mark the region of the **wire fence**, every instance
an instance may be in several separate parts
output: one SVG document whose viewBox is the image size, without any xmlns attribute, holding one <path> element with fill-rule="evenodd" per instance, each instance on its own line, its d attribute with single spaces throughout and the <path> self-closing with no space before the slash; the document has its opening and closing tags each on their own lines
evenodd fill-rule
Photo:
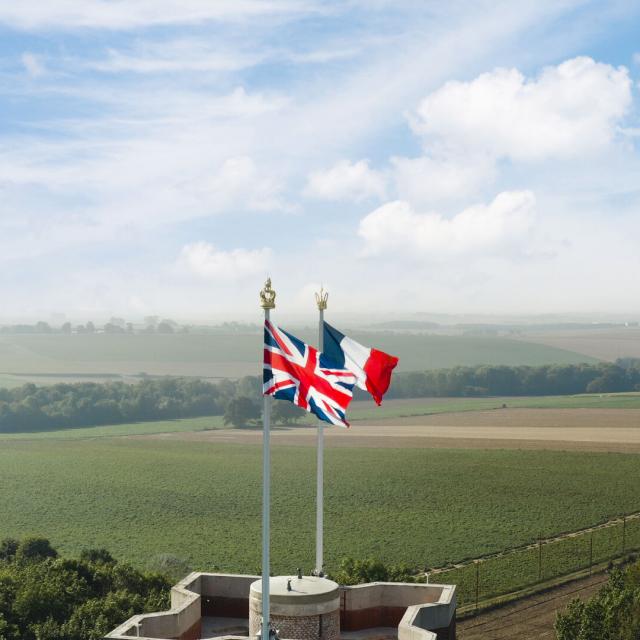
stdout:
<svg viewBox="0 0 640 640">
<path fill-rule="evenodd" d="M 476 606 L 484 600 L 500 596 L 581 571 L 591 571 L 595 566 L 640 550 L 640 513 L 634 513 L 587 529 L 548 539 L 539 538 L 536 543 L 460 564 L 430 571 L 430 582 L 457 584 L 458 607 Z"/>
</svg>

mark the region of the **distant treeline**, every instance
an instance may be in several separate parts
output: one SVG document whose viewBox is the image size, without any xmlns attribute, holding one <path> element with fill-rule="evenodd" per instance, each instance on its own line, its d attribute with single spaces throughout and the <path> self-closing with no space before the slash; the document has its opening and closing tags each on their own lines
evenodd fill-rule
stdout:
<svg viewBox="0 0 640 640">
<path fill-rule="evenodd" d="M 156 316 L 145 317 L 143 324 L 134 324 L 121 318 L 113 318 L 103 325 L 97 325 L 90 321 L 86 323 L 73 325 L 68 321 L 59 326 L 53 326 L 43 320 L 33 324 L 0 325 L 0 334 L 17 335 L 44 335 L 57 334 L 61 335 L 84 334 L 125 334 L 129 335 L 140 334 L 160 334 L 189 333 L 205 335 L 214 334 L 225 334 L 260 333 L 261 325 L 233 322 L 225 322 L 218 325 L 206 326 L 180 324 L 170 319 L 161 319 Z"/>
<path fill-rule="evenodd" d="M 20 432 L 205 416 L 222 415 L 241 401 L 247 404 L 255 403 L 258 413 L 261 382 L 258 376 L 249 376 L 236 381 L 228 380 L 212 383 L 193 378 L 150 379 L 131 385 L 120 382 L 102 383 L 57 384 L 50 386 L 24 385 L 14 389 L 0 389 L 0 432 Z M 640 359 L 626 358 L 610 363 L 567 365 L 525 366 L 481 366 L 396 374 L 386 398 L 514 396 L 562 395 L 640 391 Z M 355 399 L 369 397 L 356 389 Z M 260 414 L 252 415 L 246 414 L 254 420 Z"/>
<path fill-rule="evenodd" d="M 223 380 L 216 384 L 193 378 L 170 378 L 158 380 L 145 380 L 132 386 L 121 382 L 105 383 L 58 384 L 50 386 L 39 386 L 28 384 L 12 389 L 0 389 L 0 433 L 52 430 L 62 428 L 92 426 L 142 421 L 183 418 L 223 414 L 230 399 L 242 396 L 257 398 L 261 391 L 258 377 L 247 377 L 237 381 Z"/>
<path fill-rule="evenodd" d="M 608 393 L 640 390 L 640 359 L 626 358 L 610 363 L 563 365 L 519 366 L 486 365 L 474 367 L 457 367 L 450 369 L 396 374 L 386 398 L 394 398 L 489 396 L 521 396 L 568 395 L 587 393 Z"/>
</svg>

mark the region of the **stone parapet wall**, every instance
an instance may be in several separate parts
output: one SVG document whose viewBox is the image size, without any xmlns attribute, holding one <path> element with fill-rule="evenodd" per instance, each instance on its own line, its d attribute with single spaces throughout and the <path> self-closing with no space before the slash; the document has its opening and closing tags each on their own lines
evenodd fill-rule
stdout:
<svg viewBox="0 0 640 640">
<path fill-rule="evenodd" d="M 202 615 L 218 615 L 217 610 L 223 610 L 225 604 L 233 603 L 234 612 L 241 611 L 243 617 L 248 617 L 248 593 L 250 584 L 256 580 L 257 576 L 237 574 L 207 574 L 194 572 L 175 585 L 171 591 L 171 609 L 167 611 L 133 616 L 106 636 L 107 640 L 129 640 L 133 639 L 154 640 L 196 640 L 200 638 Z"/>
<path fill-rule="evenodd" d="M 395 627 L 399 625 L 407 612 L 407 608 L 417 605 L 439 604 L 440 608 L 450 613 L 455 611 L 455 602 L 451 605 L 445 590 L 449 586 L 433 584 L 420 584 L 377 582 L 359 585 L 341 587 L 341 628 L 345 631 L 355 631 L 378 627 Z"/>
<path fill-rule="evenodd" d="M 318 631 L 322 625 L 322 640 L 338 640 L 341 626 L 344 631 L 352 631 L 380 626 L 398 626 L 398 640 L 437 640 L 455 640 L 456 587 L 452 585 L 433 585 L 390 583 L 372 583 L 340 588 L 340 595 L 330 607 L 326 602 L 321 609 L 309 610 L 303 634 L 290 635 L 288 613 L 285 608 L 272 607 L 273 620 L 281 629 L 281 638 L 317 638 Z M 169 611 L 133 616 L 105 637 L 110 640 L 198 640 L 201 634 L 202 616 L 250 617 L 249 589 L 258 576 L 193 573 L 174 586 L 171 593 L 171 607 Z M 230 640 L 237 636 L 225 636 Z"/>
</svg>

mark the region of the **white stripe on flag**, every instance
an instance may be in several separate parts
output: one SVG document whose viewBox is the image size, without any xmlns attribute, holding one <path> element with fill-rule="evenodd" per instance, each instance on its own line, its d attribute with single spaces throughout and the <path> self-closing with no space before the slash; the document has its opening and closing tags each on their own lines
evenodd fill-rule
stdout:
<svg viewBox="0 0 640 640">
<path fill-rule="evenodd" d="M 367 348 L 346 336 L 341 340 L 340 345 L 345 355 L 345 367 L 354 373 L 357 377 L 356 385 L 363 390 L 367 390 L 366 383 L 367 376 L 364 370 L 365 365 L 371 354 L 371 349 Z"/>
</svg>

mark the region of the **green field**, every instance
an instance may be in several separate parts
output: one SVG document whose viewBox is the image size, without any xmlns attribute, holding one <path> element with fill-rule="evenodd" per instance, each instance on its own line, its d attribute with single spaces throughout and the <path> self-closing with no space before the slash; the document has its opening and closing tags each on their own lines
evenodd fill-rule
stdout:
<svg viewBox="0 0 640 640">
<path fill-rule="evenodd" d="M 349 418 L 354 421 L 460 412 L 499 409 L 505 405 L 510 408 L 573 409 L 579 408 L 618 409 L 640 409 L 640 393 L 619 393 L 615 394 L 587 394 L 559 396 L 496 397 L 484 398 L 429 398 L 398 400 L 385 400 L 379 408 L 370 401 L 353 402 L 349 409 Z"/>
<path fill-rule="evenodd" d="M 326 450 L 326 553 L 328 569 L 334 569 L 342 556 L 377 556 L 390 563 L 435 566 L 531 542 L 540 533 L 545 536 L 590 525 L 615 514 L 640 510 L 640 466 L 637 455 L 519 451 L 371 449 L 337 449 Z M 189 560 L 192 566 L 205 570 L 215 567 L 228 571 L 255 571 L 260 562 L 261 448 L 256 446 L 100 438 L 80 440 L 3 440 L 0 449 L 0 537 L 41 533 L 67 554 L 77 553 L 82 547 L 105 546 L 117 556 L 143 566 L 155 554 L 170 553 Z M 276 572 L 293 571 L 296 566 L 311 567 L 313 562 L 315 473 L 315 449 L 273 447 L 273 567 Z"/>
<path fill-rule="evenodd" d="M 257 334 L 207 335 L 176 334 L 172 335 L 61 335 L 0 335 L 0 385 L 11 386 L 25 382 L 52 384 L 59 381 L 97 380 L 136 376 L 140 374 L 209 377 L 235 377 L 259 374 L 262 335 Z M 597 361 L 578 353 L 554 347 L 503 338 L 416 335 L 383 333 L 367 334 L 354 332 L 354 338 L 400 357 L 399 371 L 411 371 L 444 368 L 460 365 L 494 364 L 515 365 L 568 364 Z M 298 335 L 313 344 L 315 332 L 301 330 Z"/>
<path fill-rule="evenodd" d="M 458 605 L 463 606 L 473 604 L 476 596 L 476 579 L 478 583 L 478 595 L 480 600 L 498 596 L 549 580 L 553 580 L 574 572 L 587 570 L 593 564 L 604 563 L 631 551 L 640 549 L 640 519 L 634 518 L 627 521 L 624 525 L 620 522 L 611 526 L 581 533 L 542 544 L 540 548 L 537 544 L 496 557 L 492 557 L 482 560 L 478 568 L 474 563 L 437 573 L 432 578 L 432 582 L 452 583 L 457 585 Z"/>
<path fill-rule="evenodd" d="M 4 440 L 44 440 L 48 439 L 61 440 L 77 440 L 91 438 L 103 438 L 133 435 L 145 435 L 209 430 L 223 428 L 223 416 L 206 417 L 131 423 L 91 427 L 75 428 L 35 432 L 0 434 L 0 443 Z"/>
</svg>

